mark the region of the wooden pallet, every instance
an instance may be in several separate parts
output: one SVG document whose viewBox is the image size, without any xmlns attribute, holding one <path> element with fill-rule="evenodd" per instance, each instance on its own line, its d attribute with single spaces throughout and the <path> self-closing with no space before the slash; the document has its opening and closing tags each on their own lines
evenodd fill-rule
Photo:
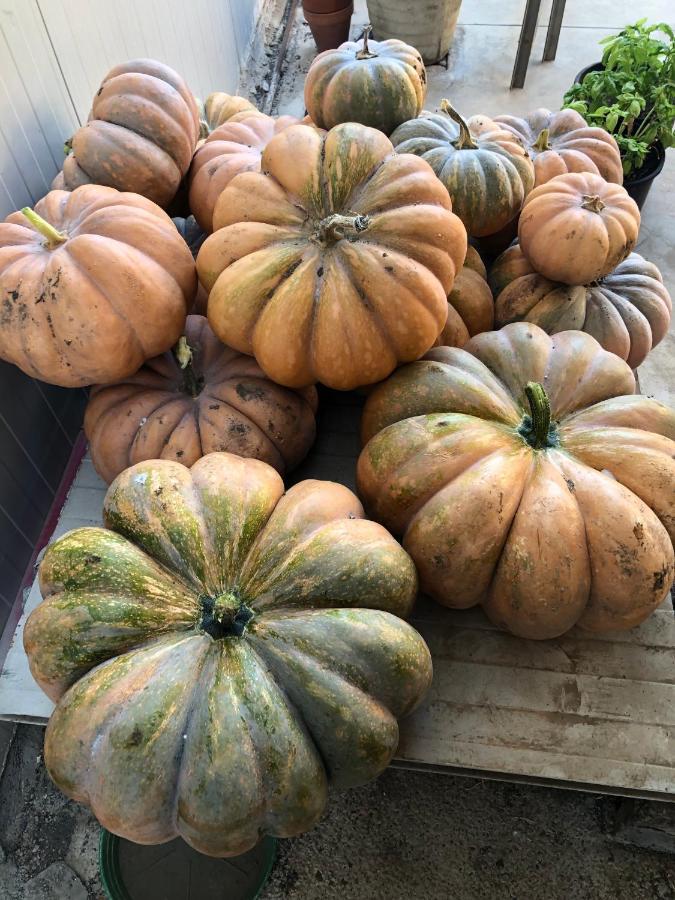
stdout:
<svg viewBox="0 0 675 900">
<path fill-rule="evenodd" d="M 518 639 L 497 630 L 479 610 L 450 611 L 421 598 L 411 621 L 429 643 L 434 661 L 434 684 L 422 707 L 401 723 L 401 740 L 395 765 L 662 799 L 675 800 L 675 620 L 671 603 L 664 604 L 645 624 L 627 633 L 591 637 L 577 630 L 555 641 L 535 642 Z M 361 399 L 353 395 L 330 395 L 324 406 L 317 444 L 294 480 L 309 477 L 338 480 L 353 488 Z M 0 718 L 44 724 L 53 707 L 31 678 L 22 644 L 24 618 L 41 601 L 37 584 L 33 584 L 0 677 Z M 105 486 L 85 457 L 62 510 L 53 538 L 77 526 L 99 524 Z"/>
</svg>

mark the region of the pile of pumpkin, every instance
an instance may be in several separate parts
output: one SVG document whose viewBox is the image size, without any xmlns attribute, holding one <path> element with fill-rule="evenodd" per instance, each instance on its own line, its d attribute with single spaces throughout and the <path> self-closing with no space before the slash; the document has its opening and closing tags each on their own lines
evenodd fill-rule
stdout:
<svg viewBox="0 0 675 900">
<path fill-rule="evenodd" d="M 636 393 L 633 371 L 669 326 L 671 301 L 656 268 L 634 253 L 640 212 L 622 187 L 617 144 L 572 112 L 464 119 L 445 101 L 437 113 L 424 112 L 426 75 L 418 51 L 399 42 L 364 39 L 318 56 L 306 77 L 306 119 L 265 116 L 244 99 L 215 93 L 200 108 L 179 75 L 157 62 L 135 61 L 108 73 L 50 194 L 0 225 L 1 355 L 34 377 L 65 386 L 93 385 L 85 425 L 95 466 L 110 485 L 104 507 L 105 528 L 78 529 L 50 545 L 39 572 L 44 601 L 28 618 L 24 640 L 34 676 L 57 705 L 47 730 L 45 759 L 53 777 L 67 794 L 89 804 L 105 827 L 139 842 L 158 843 L 179 834 L 204 853 L 230 856 L 251 847 L 262 834 L 297 835 L 321 816 L 328 787 L 361 784 L 386 767 L 397 745 L 397 718 L 417 705 L 431 682 L 431 660 L 423 640 L 404 620 L 420 587 L 447 607 L 482 606 L 493 622 L 517 635 L 539 639 L 559 636 L 576 624 L 593 631 L 634 627 L 662 602 L 673 581 L 675 522 L 675 412 Z M 341 390 L 368 388 L 356 482 L 372 523 L 354 494 L 337 484 L 305 480 L 285 493 L 281 478 L 305 456 L 315 436 L 316 382 Z M 519 235 L 487 273 L 478 249 Z M 186 198 L 194 219 L 171 220 L 162 208 Z"/>
</svg>

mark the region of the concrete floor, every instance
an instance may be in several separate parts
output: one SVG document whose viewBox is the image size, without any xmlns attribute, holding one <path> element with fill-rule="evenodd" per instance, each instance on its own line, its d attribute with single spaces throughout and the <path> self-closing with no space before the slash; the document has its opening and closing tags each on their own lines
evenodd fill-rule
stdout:
<svg viewBox="0 0 675 900">
<path fill-rule="evenodd" d="M 640 816 L 658 818 L 665 829 L 661 853 L 621 842 L 614 830 L 617 800 L 566 791 L 391 770 L 370 786 L 333 797 L 327 816 L 312 833 L 281 843 L 277 863 L 262 897 L 266 900 L 410 900 L 675 900 L 675 843 L 668 836 L 675 818 L 662 804 L 642 804 Z M 565 89 L 582 66 L 599 58 L 598 39 L 639 16 L 672 21 L 672 0 L 649 0 L 638 7 L 627 0 L 568 1 L 556 62 L 540 63 L 549 4 L 545 2 L 524 90 L 508 91 L 525 0 L 464 0 L 448 68 L 430 67 L 428 108 L 447 95 L 463 113 L 525 112 L 539 106 L 558 107 Z M 104 897 L 97 871 L 98 826 L 88 811 L 66 800 L 50 783 L 41 759 L 42 728 L 0 724 L 0 900 L 84 900 Z M 675 289 L 675 151 L 671 151 L 665 168 L 644 209 L 639 251 L 659 266 L 670 289 Z M 297 15 L 276 105 L 278 111 L 303 115 L 302 82 L 315 51 L 301 15 Z M 675 405 L 675 333 L 671 332 L 640 370 L 643 391 Z M 249 66 L 243 91 L 254 90 L 267 78 L 270 59 L 261 57 L 261 64 Z M 364 0 L 357 0 L 352 33 L 368 20 Z"/>
</svg>

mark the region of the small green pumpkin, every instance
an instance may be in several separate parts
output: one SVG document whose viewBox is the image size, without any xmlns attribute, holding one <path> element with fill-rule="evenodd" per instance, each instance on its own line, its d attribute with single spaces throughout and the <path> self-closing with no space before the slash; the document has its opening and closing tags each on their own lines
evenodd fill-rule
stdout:
<svg viewBox="0 0 675 900">
<path fill-rule="evenodd" d="M 320 53 L 313 62 L 306 76 L 304 94 L 306 108 L 313 122 L 321 128 L 328 129 L 345 122 L 354 122 L 376 128 L 388 135 L 400 124 L 420 113 L 425 99 L 427 86 L 425 66 L 419 53 L 415 48 L 399 40 L 369 41 L 370 26 L 367 26 L 361 41 L 344 43 L 337 48 Z"/>
<path fill-rule="evenodd" d="M 534 185 L 534 167 L 526 151 L 515 136 L 484 116 L 475 116 L 465 121 L 447 101 L 443 99 L 440 112 L 423 112 L 419 117 L 401 124 L 390 137 L 398 153 L 410 153 L 420 156 L 428 162 L 451 196 L 453 212 L 462 220 L 470 236 L 483 237 L 498 232 L 518 214 L 527 195 Z"/>
<path fill-rule="evenodd" d="M 204 456 L 190 469 L 171 461 L 155 460 L 130 467 L 111 484 L 104 503 L 105 528 L 79 528 L 49 546 L 38 573 L 44 601 L 27 620 L 23 641 L 35 679 L 57 704 L 45 734 L 45 764 L 63 793 L 89 806 L 106 829 L 141 844 L 160 844 L 180 835 L 199 851 L 215 856 L 239 855 L 265 835 L 292 836 L 312 827 L 324 811 L 328 788 L 360 785 L 383 771 L 398 743 L 397 718 L 416 706 L 431 682 L 431 660 L 421 636 L 398 616 L 409 614 L 417 589 L 413 562 L 383 527 L 363 519 L 363 507 L 349 489 L 331 482 L 303 481 L 285 493 L 281 477 L 267 464 L 221 452 Z"/>
</svg>

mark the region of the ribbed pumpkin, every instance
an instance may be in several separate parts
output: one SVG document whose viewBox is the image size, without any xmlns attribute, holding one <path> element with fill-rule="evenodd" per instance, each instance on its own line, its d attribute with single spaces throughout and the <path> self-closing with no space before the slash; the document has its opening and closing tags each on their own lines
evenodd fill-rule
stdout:
<svg viewBox="0 0 675 900">
<path fill-rule="evenodd" d="M 227 122 L 213 131 L 195 154 L 190 173 L 189 203 L 191 211 L 202 228 L 208 232 L 213 231 L 213 213 L 216 202 L 222 191 L 234 176 L 242 172 L 260 170 L 262 152 L 273 137 L 290 126 L 298 123 L 298 119 L 289 115 L 276 118 L 255 112 L 251 114 L 245 111 L 235 115 Z"/>
<path fill-rule="evenodd" d="M 668 331 L 672 310 L 671 299 L 657 267 L 636 253 L 632 253 L 610 273 L 598 281 L 585 285 L 569 285 L 550 281 L 535 271 L 516 244 L 497 258 L 490 272 L 490 282 L 495 294 L 495 322 L 497 327 L 516 321 L 524 320 L 540 326 L 549 334 L 575 329 L 590 333 L 605 349 L 618 355 L 634 369 L 642 363 L 650 350 L 660 342 Z"/>
<path fill-rule="evenodd" d="M 196 101 L 184 81 L 174 70 L 155 60 L 137 59 L 115 67 L 108 72 L 94 98 L 88 122 L 76 131 L 72 138 L 72 151 L 51 187 L 69 190 L 86 183 L 94 183 L 140 194 L 165 207 L 173 197 L 189 167 L 199 135 L 199 119 Z"/>
<path fill-rule="evenodd" d="M 358 786 L 378 775 L 390 761 L 398 742 L 397 720 L 420 701 L 431 680 L 431 657 L 420 635 L 403 620 L 416 598 L 416 577 L 412 561 L 382 527 L 364 519 L 361 505 L 350 491 L 334 482 L 304 481 L 285 493 L 280 475 L 264 463 L 219 453 L 204 457 L 191 470 L 167 460 L 142 463 L 127 470 L 109 488 L 104 505 L 105 528 L 82 528 L 65 535 L 47 549 L 39 574 L 44 601 L 29 617 L 23 637 L 34 678 L 57 704 L 46 731 L 44 756 L 48 772 L 66 795 L 89 806 L 105 828 L 139 844 L 161 844 L 179 835 L 198 850 L 214 856 L 237 855 L 252 847 L 264 835 L 291 836 L 311 828 L 323 813 L 329 788 Z"/>
<path fill-rule="evenodd" d="M 4 299 L 0 319 L 0 356 L 30 375 L 44 381 L 69 387 L 114 381 L 134 373 L 145 360 L 167 350 L 177 341 L 196 290 L 196 271 L 190 251 L 164 211 L 144 197 L 97 185 L 85 185 L 71 192 L 51 191 L 34 208 L 11 214 L 0 226 L 0 291 Z"/>
<path fill-rule="evenodd" d="M 196 260 L 200 279 L 209 292 L 208 317 L 215 333 L 232 347 L 255 356 L 262 369 L 276 382 L 298 388 L 319 381 L 338 389 L 350 389 L 380 381 L 400 363 L 417 358 L 435 342 L 447 319 L 447 297 L 466 254 L 466 233 L 459 219 L 452 214 L 449 196 L 426 162 L 410 155 L 396 155 L 390 142 L 381 132 L 350 122 L 325 133 L 301 124 L 287 129 L 270 142 L 263 153 L 262 174 L 250 172 L 237 176 L 221 194 L 214 213 L 215 232 L 203 245 Z"/>
<path fill-rule="evenodd" d="M 482 116 L 473 117 L 465 121 L 446 101 L 442 101 L 441 112 L 435 113 L 425 111 L 417 118 L 400 125 L 390 137 L 398 152 L 419 155 L 429 163 L 451 196 L 453 210 L 460 218 L 471 236 L 486 236 L 499 231 L 517 215 L 534 183 L 533 165 L 521 143 L 509 132 Z"/>
<path fill-rule="evenodd" d="M 491 290 L 487 282 L 487 273 L 480 256 L 475 248 L 469 244 L 463 267 L 455 279 L 452 290 L 448 298 L 448 318 L 443 330 L 436 341 L 436 345 L 462 347 L 473 336 L 484 331 L 492 330 L 494 323 L 494 304 Z"/>
<path fill-rule="evenodd" d="M 480 603 L 494 623 L 522 637 L 542 639 L 560 636 L 575 624 L 594 632 L 629 629 L 643 621 L 665 598 L 673 581 L 675 522 L 675 412 L 651 399 L 633 395 L 635 384 L 630 367 L 588 335 L 572 330 L 551 338 L 535 325 L 519 323 L 473 338 L 464 349 L 437 347 L 422 360 L 399 370 L 368 397 L 361 426 L 366 445 L 358 462 L 358 488 L 368 511 L 402 539 L 417 566 L 422 588 L 444 605 L 463 609 Z"/>
<path fill-rule="evenodd" d="M 423 107 L 427 87 L 425 66 L 419 53 L 415 48 L 399 40 L 369 41 L 370 26 L 367 26 L 362 41 L 342 43 L 338 48 L 321 52 L 313 61 L 305 79 L 304 96 L 306 108 L 312 120 L 321 128 L 328 129 L 345 122 L 355 122 L 378 129 L 389 135 L 403 122 L 418 115 Z"/>
<path fill-rule="evenodd" d="M 493 121 L 502 128 L 511 132 L 523 143 L 534 163 L 535 177 L 535 187 L 545 183 L 555 176 L 571 172 L 587 172 L 599 175 L 609 182 L 623 184 L 622 164 L 619 149 L 614 137 L 602 128 L 590 127 L 578 112 L 568 109 L 553 112 L 544 108 L 540 108 L 525 117 L 506 115 L 495 116 Z"/>
<path fill-rule="evenodd" d="M 251 111 L 257 112 L 255 105 L 245 98 L 235 95 L 231 95 L 224 92 L 213 92 L 208 96 L 199 110 L 200 116 L 200 137 L 205 138 L 217 128 L 225 123 L 235 115 L 241 112 Z"/>
<path fill-rule="evenodd" d="M 590 283 L 608 274 L 630 254 L 637 241 L 640 222 L 640 213 L 637 205 L 622 186 L 606 182 L 601 176 L 587 173 L 572 173 L 558 176 L 537 188 L 528 196 L 519 219 L 518 234 L 521 249 L 535 270 L 550 280 L 573 284 Z"/>
<path fill-rule="evenodd" d="M 191 467 L 201 456 L 216 451 L 225 451 L 266 461 L 283 475 L 302 461 L 315 439 L 316 390 L 311 386 L 298 392 L 278 386 L 266 378 L 254 359 L 224 346 L 212 332 L 205 318 L 194 315 L 187 318 L 183 337 L 174 350 L 150 360 L 134 375 L 120 383 L 93 388 L 85 415 L 84 426 L 94 467 L 108 484 L 127 466 L 149 459 L 170 459 Z"/>
</svg>

